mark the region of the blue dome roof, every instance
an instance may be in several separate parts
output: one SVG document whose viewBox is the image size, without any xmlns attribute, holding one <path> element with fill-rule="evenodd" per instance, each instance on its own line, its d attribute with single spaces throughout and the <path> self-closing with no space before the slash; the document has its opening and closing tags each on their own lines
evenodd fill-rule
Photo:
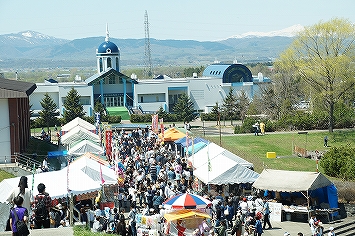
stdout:
<svg viewBox="0 0 355 236">
<path fill-rule="evenodd" d="M 98 51 L 96 52 L 101 53 L 119 53 L 119 50 L 115 43 L 108 41 L 106 41 L 104 42 L 98 47 Z"/>
</svg>

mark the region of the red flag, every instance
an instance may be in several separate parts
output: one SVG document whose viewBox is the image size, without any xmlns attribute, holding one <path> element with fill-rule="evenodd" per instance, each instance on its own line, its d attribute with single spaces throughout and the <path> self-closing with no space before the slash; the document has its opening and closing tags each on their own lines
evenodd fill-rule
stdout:
<svg viewBox="0 0 355 236">
<path fill-rule="evenodd" d="M 103 179 L 102 167 L 101 166 L 103 165 L 100 164 L 100 173 L 101 183 L 104 184 L 105 182 L 104 177 Z"/>
</svg>

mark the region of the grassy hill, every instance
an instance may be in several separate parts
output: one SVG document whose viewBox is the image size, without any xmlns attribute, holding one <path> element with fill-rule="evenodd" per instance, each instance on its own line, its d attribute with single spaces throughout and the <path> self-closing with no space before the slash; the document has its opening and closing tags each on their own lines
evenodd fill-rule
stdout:
<svg viewBox="0 0 355 236">
<path fill-rule="evenodd" d="M 265 168 L 288 170 L 311 171 L 316 171 L 316 161 L 311 159 L 300 157 L 293 155 L 293 145 L 315 152 L 317 149 L 320 154 L 333 146 L 349 145 L 355 148 L 355 130 L 338 130 L 330 134 L 326 131 L 309 131 L 308 134 L 298 134 L 298 132 L 280 133 L 268 133 L 264 136 L 254 136 L 253 134 L 226 136 L 222 136 L 222 146 L 228 150 L 253 163 L 256 171 L 259 173 Z M 276 152 L 277 158 L 266 158 L 266 152 Z M 208 137 L 209 140 L 219 145 L 219 137 Z M 328 147 L 323 147 L 323 138 L 328 135 Z M 319 169 L 322 173 L 322 169 L 319 166 Z"/>
</svg>

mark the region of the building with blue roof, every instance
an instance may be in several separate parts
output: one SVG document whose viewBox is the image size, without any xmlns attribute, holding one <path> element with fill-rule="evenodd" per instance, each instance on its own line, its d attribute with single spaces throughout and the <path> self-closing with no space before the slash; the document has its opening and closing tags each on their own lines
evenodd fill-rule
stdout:
<svg viewBox="0 0 355 236">
<path fill-rule="evenodd" d="M 150 112 L 155 112 L 161 107 L 168 112 L 172 112 L 174 107 L 182 93 L 186 93 L 190 98 L 194 104 L 195 110 L 201 112 L 210 112 L 213 106 L 217 103 L 221 104 L 231 88 L 237 96 L 243 89 L 251 100 L 254 95 L 259 89 L 259 85 L 263 83 L 270 83 L 270 78 L 264 78 L 261 73 L 253 77 L 251 71 L 244 65 L 235 63 L 231 64 L 214 63 L 206 67 L 201 77 L 194 76 L 186 78 L 170 78 L 166 76 L 160 77 L 160 79 L 138 80 L 134 90 L 134 98 L 135 106 L 139 106 L 143 111 Z"/>
</svg>

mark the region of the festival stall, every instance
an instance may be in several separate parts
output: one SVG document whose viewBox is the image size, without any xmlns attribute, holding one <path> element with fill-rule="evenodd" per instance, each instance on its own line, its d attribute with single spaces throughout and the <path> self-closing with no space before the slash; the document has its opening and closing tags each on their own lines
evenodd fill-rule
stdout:
<svg viewBox="0 0 355 236">
<path fill-rule="evenodd" d="M 209 222 L 210 221 L 206 220 L 211 218 L 210 214 L 210 208 L 209 208 L 212 204 L 212 202 L 198 195 L 189 193 L 185 193 L 183 194 L 179 194 L 168 199 L 163 203 L 163 206 L 166 212 L 162 215 L 165 221 L 163 227 L 162 233 L 165 235 L 195 235 L 197 230 L 202 233 L 204 232 L 208 232 L 209 228 Z"/>
<path fill-rule="evenodd" d="M 209 192 L 215 195 L 215 192 L 224 191 L 226 195 L 231 192 L 235 192 L 237 194 L 244 194 L 251 189 L 251 184 L 258 178 L 259 174 L 253 171 L 253 164 L 217 145 L 218 144 L 210 143 L 208 145 L 188 158 L 189 163 L 194 167 L 193 173 L 197 180 L 195 180 L 193 186 L 195 191 L 206 191 L 207 187 Z"/>
<path fill-rule="evenodd" d="M 71 130 L 76 127 L 81 127 L 94 133 L 96 133 L 96 127 L 90 123 L 84 120 L 79 117 L 78 117 L 74 119 L 61 127 L 61 135 L 63 135 Z"/>
<path fill-rule="evenodd" d="M 96 143 L 100 143 L 100 139 L 98 135 L 86 129 L 79 126 L 77 126 L 75 127 L 66 133 L 61 137 L 61 143 L 68 146 L 68 147 L 73 146 L 72 144 L 78 141 L 87 140 L 91 140 L 91 141 Z"/>
<path fill-rule="evenodd" d="M 280 216 L 276 218 L 280 220 L 284 219 L 288 220 L 303 221 L 308 221 L 310 214 L 314 214 L 318 215 L 318 218 L 323 218 L 328 221 L 338 214 L 338 199 L 337 190 L 333 183 L 325 177 L 322 173 L 316 172 L 287 171 L 283 170 L 279 170 L 265 169 L 260 175 L 258 179 L 254 182 L 253 187 L 260 190 L 264 190 L 266 195 L 272 200 L 271 203 L 280 204 L 281 208 Z"/>
<path fill-rule="evenodd" d="M 165 134 L 159 134 L 159 138 L 165 142 L 173 142 L 187 135 L 184 133 L 180 131 L 176 128 L 172 127 L 174 128 L 170 128 L 163 133 Z"/>
<path fill-rule="evenodd" d="M 174 142 L 177 146 L 178 149 L 182 155 L 185 155 L 186 152 L 188 147 L 192 146 L 198 143 L 202 143 L 206 145 L 208 144 L 208 141 L 202 138 L 198 137 L 192 138 L 188 137 L 187 138 L 185 134 L 185 136 L 179 139 Z M 189 155 L 191 155 L 190 153 Z"/>
<path fill-rule="evenodd" d="M 83 141 L 79 141 L 75 144 L 68 150 L 68 154 L 70 155 L 74 155 L 79 156 L 77 155 L 82 155 L 88 152 L 95 154 L 102 154 L 104 153 L 103 149 L 98 143 L 90 141 L 91 140 L 81 140 Z"/>
</svg>

